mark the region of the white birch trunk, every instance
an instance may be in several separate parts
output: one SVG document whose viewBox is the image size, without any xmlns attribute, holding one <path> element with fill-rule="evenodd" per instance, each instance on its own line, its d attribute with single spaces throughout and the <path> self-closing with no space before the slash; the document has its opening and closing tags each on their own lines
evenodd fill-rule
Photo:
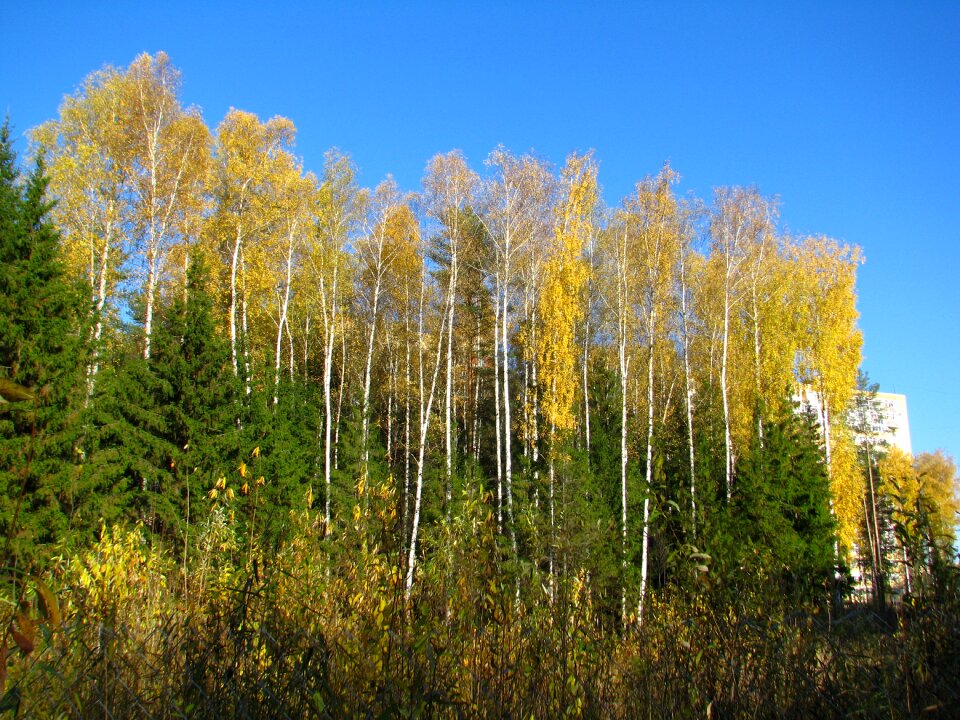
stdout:
<svg viewBox="0 0 960 720">
<path fill-rule="evenodd" d="M 275 349 L 274 388 L 273 405 L 277 405 L 279 400 L 278 395 L 279 389 L 282 347 L 282 340 L 284 329 L 288 322 L 288 312 L 291 289 L 293 257 L 293 246 L 296 224 L 288 231 L 285 268 L 285 281 L 282 295 L 279 299 L 279 315 Z M 291 377 L 292 375 L 292 365 L 293 349 L 291 343 Z M 287 331 L 289 336 L 289 327 Z"/>
<path fill-rule="evenodd" d="M 589 303 L 588 301 L 587 315 L 585 323 L 583 355 L 582 382 L 584 402 L 584 434 L 585 448 L 587 459 L 587 467 L 590 468 L 590 451 L 591 447 L 590 426 L 590 409 L 588 375 L 590 332 Z"/>
<path fill-rule="evenodd" d="M 404 502 L 403 511 L 404 543 L 406 547 L 406 534 L 409 527 L 409 511 L 411 440 L 411 410 L 410 406 L 411 372 L 410 325 L 410 306 L 409 287 L 405 284 L 405 362 L 404 423 L 404 488 L 403 492 Z"/>
<path fill-rule="evenodd" d="M 112 226 L 109 222 L 105 229 L 101 254 L 102 260 L 97 271 L 96 287 L 94 296 L 95 320 L 92 336 L 93 353 L 87 379 L 87 403 L 93 394 L 95 386 L 95 379 L 99 371 L 101 354 L 99 346 L 103 329 L 103 314 L 107 293 L 107 279 L 109 268 L 109 253 L 112 234 Z"/>
<path fill-rule="evenodd" d="M 324 465 L 325 503 L 324 507 L 325 533 L 330 533 L 331 515 L 332 433 L 333 418 L 332 397 L 332 370 L 336 333 L 337 309 L 337 290 L 339 263 L 335 260 L 329 289 L 322 273 L 320 278 L 322 311 L 324 327 L 324 354 L 323 377 L 324 411 Z"/>
<path fill-rule="evenodd" d="M 243 353 L 244 363 L 244 374 L 245 394 L 249 397 L 252 391 L 251 380 L 251 370 L 249 348 L 248 317 L 247 311 L 248 307 L 248 299 L 247 292 L 244 254 L 241 248 L 240 257 L 241 291 L 241 308 Z"/>
<path fill-rule="evenodd" d="M 763 448 L 764 438 L 763 411 L 763 392 L 761 376 L 761 338 L 758 291 L 759 278 L 764 255 L 765 246 L 762 239 L 757 252 L 757 257 L 753 272 L 751 288 L 751 295 L 753 319 L 754 341 L 754 358 L 755 390 L 757 402 L 757 420 L 758 438 L 761 449 Z"/>
<path fill-rule="evenodd" d="M 503 480 L 501 402 L 500 387 L 499 331 L 501 294 L 500 289 L 500 276 L 498 271 L 496 286 L 494 334 L 494 368 L 495 426 L 496 459 L 497 471 L 497 518 L 498 532 L 502 534 L 503 530 Z"/>
<path fill-rule="evenodd" d="M 374 289 L 374 293 L 365 365 L 362 406 L 362 478 L 365 485 L 367 480 L 369 456 L 369 429 L 370 391 L 373 351 L 379 305 L 379 301 L 381 282 L 381 275 L 378 267 Z"/>
<path fill-rule="evenodd" d="M 445 449 L 446 453 L 445 462 L 445 509 L 447 520 L 450 519 L 452 496 L 452 462 L 453 454 L 451 424 L 451 409 L 453 386 L 453 328 L 455 313 L 456 289 L 458 270 L 458 263 L 456 241 L 452 235 L 451 242 L 451 262 L 448 292 L 447 343 L 446 354 L 445 420 Z"/>
<path fill-rule="evenodd" d="M 689 334 L 687 305 L 686 301 L 687 293 L 685 266 L 685 247 L 680 248 L 681 320 L 685 386 L 687 433 L 690 475 L 691 511 L 691 519 L 692 535 L 696 540 L 697 530 L 696 477 L 693 414 L 692 402 L 694 393 L 691 376 L 689 350 Z"/>
<path fill-rule="evenodd" d="M 239 366 L 237 346 L 237 326 L 238 300 L 237 283 L 239 267 L 239 261 L 243 237 L 240 224 L 238 224 L 231 255 L 230 286 L 229 331 L 229 335 L 231 351 L 231 360 L 235 378 L 239 376 Z"/>
<path fill-rule="evenodd" d="M 152 249 L 148 249 L 147 254 L 148 274 L 147 278 L 144 332 L 144 358 L 149 360 L 151 349 L 151 342 L 153 319 L 153 310 L 154 298 L 157 280 L 157 265 L 155 251 Z"/>
<path fill-rule="evenodd" d="M 650 497 L 652 491 L 653 471 L 653 452 L 652 448 L 654 435 L 653 429 L 654 407 L 654 372 L 655 328 L 656 313 L 655 306 L 655 292 L 651 290 L 650 309 L 648 317 L 648 369 L 647 420 L 646 477 L 642 532 L 641 577 L 640 593 L 637 614 L 638 623 L 642 625 L 646 590 L 648 578 L 649 534 Z"/>
<path fill-rule="evenodd" d="M 725 285 L 721 369 L 721 390 L 724 420 L 725 458 L 725 474 L 726 496 L 727 502 L 731 500 L 732 492 L 733 453 L 727 379 L 730 309 L 730 293 L 729 286 Z"/>
<path fill-rule="evenodd" d="M 334 435 L 333 454 L 334 470 L 339 468 L 338 456 L 339 448 L 339 441 L 341 425 L 341 417 L 344 395 L 344 390 L 346 375 L 346 359 L 347 355 L 346 350 L 346 335 L 345 330 L 341 330 L 340 336 L 341 346 L 341 359 L 338 388 L 336 412 L 334 422 Z"/>
<path fill-rule="evenodd" d="M 444 332 L 447 313 L 443 312 L 441 326 L 437 335 L 437 346 L 429 394 L 425 400 L 423 395 L 424 377 L 421 349 L 421 361 L 420 382 L 421 394 L 420 403 L 421 409 L 417 474 L 411 535 L 408 555 L 405 597 L 409 601 L 413 586 L 416 560 L 416 551 L 422 500 L 423 478 L 427 437 L 437 381 L 441 364 L 441 355 L 444 344 Z M 421 290 L 420 338 L 423 339 L 423 290 Z"/>
<path fill-rule="evenodd" d="M 504 440 L 504 473 L 508 522 L 512 548 L 516 557 L 517 548 L 513 508 L 512 478 L 511 417 L 509 383 L 509 347 L 508 324 L 509 300 L 509 277 L 510 241 L 508 232 L 505 245 L 504 256 L 504 274 L 502 286 L 503 294 L 503 303 L 501 319 L 501 337 L 503 352 L 502 380 L 503 386 Z"/>
</svg>

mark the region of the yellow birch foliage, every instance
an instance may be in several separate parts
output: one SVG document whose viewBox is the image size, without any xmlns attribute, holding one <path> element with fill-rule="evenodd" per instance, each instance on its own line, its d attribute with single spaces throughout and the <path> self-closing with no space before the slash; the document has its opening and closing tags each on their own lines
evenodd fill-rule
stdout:
<svg viewBox="0 0 960 720">
<path fill-rule="evenodd" d="M 897 525 L 910 531 L 915 529 L 913 510 L 917 507 L 919 495 L 919 479 L 911 456 L 894 446 L 888 449 L 885 456 L 878 462 L 878 472 L 879 476 L 878 491 L 892 501 L 892 519 Z"/>
<path fill-rule="evenodd" d="M 835 511 L 841 543 L 847 548 L 854 542 L 862 513 L 862 482 L 850 433 L 842 430 L 844 413 L 853 396 L 861 359 L 862 335 L 856 324 L 859 315 L 856 308 L 856 268 L 863 261 L 859 248 L 846 246 L 824 237 L 809 237 L 794 248 L 795 271 L 800 290 L 795 307 L 802 313 L 799 324 L 804 342 L 799 349 L 798 373 L 800 382 L 811 386 L 819 393 L 824 409 L 828 464 Z"/>
<path fill-rule="evenodd" d="M 863 495 L 864 489 L 863 472 L 859 462 L 855 442 L 851 433 L 847 427 L 838 423 L 834 428 L 831 437 L 832 442 L 830 483 L 833 497 L 833 511 L 837 524 L 837 534 L 842 557 L 848 555 L 858 537 L 859 530 L 863 521 Z"/>
<path fill-rule="evenodd" d="M 920 453 L 915 459 L 898 448 L 891 447 L 877 465 L 880 477 L 879 490 L 892 501 L 893 510 L 892 519 L 915 541 L 928 539 L 941 548 L 949 548 L 955 540 L 957 514 L 960 510 L 960 482 L 954 460 L 939 450 L 934 453 Z M 924 537 L 929 532 L 929 538 Z"/>
<path fill-rule="evenodd" d="M 789 240 L 770 257 L 768 272 L 769 283 L 766 287 L 761 299 L 760 326 L 762 335 L 761 350 L 761 382 L 764 404 L 771 416 L 776 416 L 779 411 L 793 412 L 792 407 L 780 407 L 786 399 L 787 391 L 795 386 L 794 367 L 797 348 L 801 346 L 804 328 L 800 327 L 798 307 L 802 300 L 796 297 L 796 270 L 785 247 Z"/>
<path fill-rule="evenodd" d="M 954 459 L 940 450 L 933 453 L 921 453 L 916 456 L 914 464 L 919 486 L 918 493 L 921 497 L 921 506 L 927 516 L 933 541 L 941 548 L 949 548 L 956 540 L 956 526 L 960 509 L 960 480 Z"/>
<path fill-rule="evenodd" d="M 209 190 L 214 202 L 213 211 L 206 226 L 205 239 L 213 254 L 221 259 L 214 265 L 222 270 L 214 279 L 217 293 L 222 299 L 221 306 L 230 311 L 231 288 L 239 299 L 245 291 L 248 299 L 269 291 L 273 285 L 267 277 L 264 240 L 268 235 L 276 209 L 271 181 L 277 174 L 278 158 L 286 158 L 288 166 L 292 156 L 289 151 L 295 137 L 295 128 L 290 120 L 277 116 L 264 123 L 252 113 L 231 109 L 218 127 L 214 147 L 214 161 Z"/>
<path fill-rule="evenodd" d="M 31 137 L 37 151 L 45 156 L 50 195 L 57 200 L 51 212 L 62 234 L 62 252 L 68 271 L 88 284 L 93 306 L 112 294 L 119 277 L 118 271 L 127 248 L 127 240 L 122 231 L 124 178 L 123 166 L 117 160 L 123 144 L 118 128 L 121 105 L 120 77 L 115 69 L 109 68 L 89 75 L 76 93 L 66 97 L 60 107 L 58 119 L 49 121 L 34 130 Z"/>
<path fill-rule="evenodd" d="M 385 232 L 393 249 L 393 255 L 390 272 L 385 279 L 385 304 L 399 316 L 402 316 L 407 303 L 407 296 L 413 293 L 422 264 L 419 249 L 420 238 L 419 225 L 415 216 L 408 204 L 404 203 L 392 208 L 385 218 L 386 227 Z"/>
<path fill-rule="evenodd" d="M 582 258 L 582 252 L 593 231 L 592 220 L 597 198 L 596 165 L 591 156 L 571 155 L 563 171 L 566 194 L 558 209 L 555 225 L 555 247 L 545 266 L 543 284 L 538 304 L 542 328 L 536 350 L 543 392 L 542 407 L 544 421 L 561 433 L 571 431 L 574 425 L 573 402 L 577 381 L 576 362 L 579 352 L 575 337 L 576 329 L 583 317 L 582 294 L 587 278 L 587 268 Z"/>
<path fill-rule="evenodd" d="M 209 165 L 209 132 L 197 108 L 182 108 L 179 99 L 179 74 L 163 52 L 153 56 L 143 53 L 123 72 L 110 67 L 89 76 L 75 94 L 64 99 L 58 118 L 41 125 L 32 135 L 38 151 L 46 156 L 52 197 L 56 199 L 53 216 L 63 231 L 63 254 L 70 273 L 87 281 L 93 308 L 101 311 L 117 298 L 116 286 L 122 276 L 144 291 L 147 335 L 151 330 L 154 301 L 167 276 L 170 253 L 194 234 L 203 211 L 203 189 Z"/>
<path fill-rule="evenodd" d="M 856 325 L 859 314 L 856 308 L 856 268 L 864 261 L 859 248 L 842 245 L 826 237 L 810 238 L 795 249 L 796 273 L 805 282 L 806 332 L 807 346 L 802 348 L 801 371 L 828 399 L 831 411 L 840 414 L 849 403 L 856 387 L 856 374 L 861 362 L 862 334 Z"/>
<path fill-rule="evenodd" d="M 161 52 L 154 56 L 144 53 L 137 57 L 126 71 L 119 76 L 121 121 L 119 129 L 122 135 L 123 149 L 117 160 L 122 163 L 128 185 L 132 189 L 131 228 L 139 250 L 155 268 L 158 282 L 163 279 L 165 262 L 170 251 L 186 244 L 204 209 L 203 195 L 210 166 L 210 133 L 198 109 L 180 107 L 180 72 L 172 66 L 167 55 Z"/>
<path fill-rule="evenodd" d="M 679 180 L 679 175 L 666 164 L 657 176 L 647 178 L 637 184 L 635 195 L 625 201 L 629 240 L 628 252 L 633 252 L 632 264 L 636 267 L 637 276 L 632 303 L 643 316 L 640 322 L 648 349 L 653 346 L 657 354 L 661 341 L 668 333 L 670 320 L 676 313 L 676 300 L 671 293 L 674 269 L 680 249 L 679 210 L 672 186 Z"/>
</svg>

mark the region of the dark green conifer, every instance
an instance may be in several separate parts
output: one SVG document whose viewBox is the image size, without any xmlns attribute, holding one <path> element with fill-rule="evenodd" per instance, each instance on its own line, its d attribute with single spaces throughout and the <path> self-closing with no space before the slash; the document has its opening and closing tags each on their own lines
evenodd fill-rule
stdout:
<svg viewBox="0 0 960 720">
<path fill-rule="evenodd" d="M 815 423 L 809 416 L 791 414 L 780 420 L 765 425 L 763 440 L 755 439 L 750 451 L 738 465 L 734 497 L 730 507 L 729 524 L 740 567 L 777 584 L 773 590 L 785 597 L 800 599 L 823 598 L 834 571 L 834 526 L 829 509 L 829 482 Z"/>
<path fill-rule="evenodd" d="M 164 502 L 178 522 L 186 522 L 188 495 L 194 520 L 202 515 L 203 495 L 215 485 L 217 478 L 228 475 L 238 465 L 241 452 L 236 403 L 237 387 L 229 365 L 229 349 L 224 339 L 216 333 L 212 298 L 207 290 L 208 276 L 206 265 L 201 253 L 192 253 L 186 275 L 186 293 L 175 297 L 162 312 L 151 360 L 151 368 L 168 392 L 161 412 L 165 420 L 164 438 L 170 447 L 171 486 L 164 495 Z"/>
<path fill-rule="evenodd" d="M 215 333 L 211 299 L 206 289 L 206 269 L 200 255 L 193 254 L 188 270 L 186 292 L 159 309 L 150 359 L 141 358 L 137 349 L 135 332 L 129 335 L 125 349 L 104 369 L 93 403 L 93 438 L 88 471 L 96 477 L 103 497 L 103 520 L 109 522 L 123 516 L 143 522 L 157 532 L 179 541 L 184 527 L 201 517 L 208 505 L 203 498 L 221 476 L 227 476 L 238 462 L 239 446 L 235 383 L 229 368 L 229 354 L 225 342 Z"/>
<path fill-rule="evenodd" d="M 66 281 L 59 253 L 59 233 L 48 217 L 51 204 L 46 197 L 47 182 L 41 158 L 26 178 L 18 171 L 7 122 L 0 129 L 0 379 L 7 390 L 0 399 L 0 530 L 9 541 L 8 547 L 15 557 L 40 557 L 47 545 L 67 533 L 78 500 L 74 459 L 78 416 L 83 404 L 83 346 L 81 324 L 82 302 L 78 290 Z"/>
</svg>

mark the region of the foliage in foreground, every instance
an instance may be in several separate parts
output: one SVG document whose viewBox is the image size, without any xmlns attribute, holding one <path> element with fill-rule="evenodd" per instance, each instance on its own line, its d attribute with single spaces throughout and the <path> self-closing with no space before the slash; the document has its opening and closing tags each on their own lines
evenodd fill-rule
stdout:
<svg viewBox="0 0 960 720">
<path fill-rule="evenodd" d="M 643 625 L 616 631 L 595 612 L 590 578 L 581 572 L 558 584 L 552 604 L 545 591 L 518 594 L 514 582 L 503 582 L 494 523 L 478 501 L 465 502 L 470 511 L 428 539 L 436 550 L 420 568 L 425 580 L 407 604 L 401 574 L 389 552 L 365 541 L 370 526 L 386 518 L 388 492 L 380 490 L 354 519 L 352 553 L 334 553 L 307 514 L 294 518 L 299 529 L 275 557 L 257 556 L 249 568 L 236 567 L 211 543 L 211 555 L 187 581 L 165 550 L 148 544 L 143 529 L 105 531 L 95 548 L 63 561 L 46 580 L 30 579 L 24 587 L 3 707 L 23 717 L 296 717 L 943 717 L 960 699 L 960 587 L 955 569 L 944 569 L 928 596 L 908 599 L 899 616 L 882 617 L 860 609 L 836 618 L 811 606 L 787 607 L 772 578 L 723 582 L 704 572 L 689 591 L 671 590 L 657 596 Z"/>
</svg>

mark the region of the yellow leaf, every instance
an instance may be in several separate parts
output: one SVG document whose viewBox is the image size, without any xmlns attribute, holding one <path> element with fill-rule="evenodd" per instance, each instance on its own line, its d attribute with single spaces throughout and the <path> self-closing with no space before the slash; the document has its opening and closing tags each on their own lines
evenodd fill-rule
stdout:
<svg viewBox="0 0 960 720">
<path fill-rule="evenodd" d="M 53 627 L 58 627 L 61 623 L 61 615 L 58 602 L 55 596 L 46 584 L 37 578 L 34 578 L 36 589 L 41 611 L 50 622 Z"/>
</svg>

